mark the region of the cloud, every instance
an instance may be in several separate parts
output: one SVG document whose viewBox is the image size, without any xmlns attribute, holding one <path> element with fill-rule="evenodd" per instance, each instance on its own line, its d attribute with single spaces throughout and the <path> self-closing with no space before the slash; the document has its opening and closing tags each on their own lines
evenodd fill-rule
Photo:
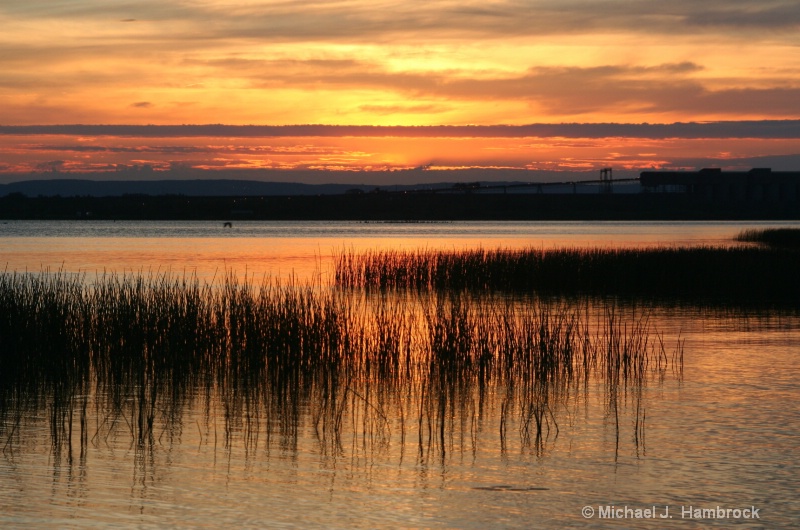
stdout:
<svg viewBox="0 0 800 530">
<path fill-rule="evenodd" d="M 507 38 L 515 36 L 606 33 L 612 30 L 651 35 L 657 33 L 672 35 L 717 29 L 720 33 L 733 28 L 745 30 L 768 27 L 775 30 L 796 28 L 800 22 L 800 15 L 794 0 L 675 0 L 668 2 L 654 2 L 650 0 L 554 0 L 533 2 L 529 0 L 465 0 L 460 2 L 392 1 L 353 1 L 331 2 L 322 0 L 299 3 L 273 2 L 251 2 L 237 6 L 226 3 L 195 4 L 190 9 L 203 18 L 213 12 L 216 36 L 224 39 L 234 35 L 255 39 L 304 40 L 325 39 L 359 41 L 376 38 L 383 41 L 402 35 L 408 38 L 425 36 L 437 40 L 468 37 Z"/>
<path fill-rule="evenodd" d="M 56 151 L 90 153 L 162 153 L 174 154 L 201 153 L 205 154 L 219 151 L 220 150 L 204 146 L 177 146 L 169 145 L 147 146 L 134 146 L 130 147 L 122 146 L 96 145 L 52 144 L 28 144 L 21 147 L 27 150 L 34 151 Z"/>
<path fill-rule="evenodd" d="M 36 165 L 36 169 L 40 170 L 56 172 L 64 168 L 67 162 L 63 160 L 56 160 L 54 161 L 49 161 L 40 163 Z"/>
<path fill-rule="evenodd" d="M 360 111 L 381 115 L 404 114 L 426 114 L 428 115 L 450 111 L 450 107 L 439 105 L 427 104 L 429 105 L 362 105 L 358 107 Z"/>
<path fill-rule="evenodd" d="M 135 109 L 158 108 L 160 121 L 181 123 L 197 115 L 243 123 L 250 115 L 245 106 L 258 105 L 258 114 L 288 123 L 316 120 L 386 121 L 401 113 L 421 122 L 427 113 L 462 123 L 513 120 L 526 108 L 538 119 L 580 120 L 637 117 L 670 121 L 690 116 L 705 119 L 800 117 L 800 77 L 791 47 L 796 47 L 800 13 L 795 0 L 669 0 L 470 0 L 433 2 L 418 0 L 310 0 L 302 3 L 279 0 L 224 1 L 220 0 L 127 0 L 121 3 L 96 0 L 4 0 L 0 6 L 0 20 L 8 31 L 0 39 L 0 90 L 14 123 L 39 123 L 37 107 L 60 107 L 84 116 L 77 121 L 123 122 L 141 118 Z M 297 103 L 322 94 L 308 109 Z M 195 104 L 191 111 L 177 107 L 188 100 Z M 53 114 L 53 121 L 69 123 L 61 114 Z M 129 102 L 146 94 L 149 101 Z M 277 102 L 275 112 L 263 102 Z M 27 120 L 25 106 L 34 110 Z"/>
<path fill-rule="evenodd" d="M 796 171 L 800 164 L 800 154 L 753 156 L 743 157 L 725 157 L 721 156 L 695 157 L 690 158 L 682 157 L 677 157 L 665 162 L 665 167 L 695 168 L 714 167 L 720 167 L 728 169 L 748 170 L 755 167 L 768 167 L 776 171 Z"/>
<path fill-rule="evenodd" d="M 549 137 L 564 138 L 646 138 L 653 139 L 676 138 L 698 139 L 703 138 L 735 138 L 800 139 L 800 120 L 760 120 L 756 121 L 730 121 L 673 123 L 669 124 L 625 123 L 582 123 L 536 124 L 517 126 L 500 125 L 480 126 L 342 126 L 320 125 L 265 126 L 205 125 L 62 125 L 0 126 L 0 136 L 44 135 L 89 136 L 98 137 L 109 136 L 154 138 L 189 137 L 259 138 L 280 137 L 354 137 L 481 138 Z"/>
<path fill-rule="evenodd" d="M 800 115 L 800 86 L 761 87 L 709 88 L 693 76 L 704 71 L 705 66 L 689 61 L 651 65 L 601 65 L 589 67 L 532 67 L 525 74 L 516 76 L 500 75 L 496 72 L 443 71 L 433 73 L 385 71 L 377 64 L 352 60 L 276 61 L 247 60 L 232 58 L 209 63 L 227 69 L 249 80 L 255 88 L 293 87 L 303 89 L 317 87 L 355 89 L 386 89 L 418 98 L 432 98 L 448 100 L 512 100 L 529 101 L 542 111 L 551 115 L 576 116 L 599 112 L 613 112 L 621 114 L 662 113 L 681 113 L 691 115 L 741 115 L 787 117 Z"/>
<path fill-rule="evenodd" d="M 284 156 L 313 155 L 337 156 L 342 155 L 352 156 L 354 152 L 330 146 L 306 145 L 174 145 L 142 145 L 130 146 L 108 145 L 56 144 L 20 144 L 17 149 L 35 152 L 57 152 L 96 153 L 170 155 L 203 154 L 233 154 L 257 156 L 270 155 Z"/>
<path fill-rule="evenodd" d="M 117 20 L 125 22 L 137 20 L 173 20 L 204 12 L 199 3 L 196 7 L 190 6 L 191 2 L 164 2 L 156 0 L 130 0 L 123 2 L 108 2 L 101 0 L 37 0 L 33 2 L 25 0 L 4 0 L 0 12 L 2 14 L 22 20 L 52 19 L 67 20 L 89 20 L 93 19 L 102 21 Z"/>
<path fill-rule="evenodd" d="M 461 98 L 528 99 L 548 113 L 575 116 L 602 111 L 620 114 L 663 113 L 679 113 L 685 115 L 740 115 L 786 117 L 800 116 L 800 86 L 723 88 L 713 89 L 696 80 L 680 75 L 694 70 L 679 65 L 665 65 L 660 68 L 648 69 L 614 66 L 583 68 L 534 68 L 527 75 L 513 78 L 459 80 L 445 81 L 435 86 L 433 92 L 442 95 Z M 648 76 L 660 69 L 663 75 Z"/>
<path fill-rule="evenodd" d="M 654 2 L 650 0 L 554 0 L 534 2 L 530 0 L 474 0 L 429 2 L 420 0 L 371 1 L 345 0 L 334 2 L 324 0 L 295 2 L 265 0 L 236 3 L 208 1 L 167 2 L 151 0 L 132 0 L 121 3 L 96 0 L 41 0 L 34 2 L 19 0 L 4 0 L 0 14 L 21 19 L 98 20 L 148 21 L 164 24 L 150 30 L 164 34 L 170 25 L 175 39 L 196 39 L 199 34 L 208 40 L 251 39 L 262 41 L 299 41 L 318 40 L 360 42 L 394 41 L 398 36 L 439 40 L 464 37 L 507 38 L 515 36 L 604 33 L 618 31 L 651 35 L 656 33 L 669 35 L 715 31 L 724 33 L 733 28 L 743 30 L 790 30 L 800 26 L 800 14 L 795 0 L 674 0 L 668 2 Z"/>
<path fill-rule="evenodd" d="M 733 28 L 746 28 L 757 29 L 766 28 L 771 30 L 790 29 L 800 26 L 800 10 L 794 0 L 774 0 L 752 1 L 747 0 L 690 2 L 682 0 L 677 7 L 690 7 L 685 16 L 685 22 L 691 26 Z"/>
</svg>

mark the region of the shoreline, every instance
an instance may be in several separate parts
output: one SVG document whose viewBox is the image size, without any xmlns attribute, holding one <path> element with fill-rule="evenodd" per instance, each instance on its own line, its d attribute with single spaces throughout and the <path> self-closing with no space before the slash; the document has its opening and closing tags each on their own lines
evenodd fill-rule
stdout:
<svg viewBox="0 0 800 530">
<path fill-rule="evenodd" d="M 237 196 L 206 197 L 182 195 L 131 195 L 107 197 L 78 196 L 68 197 L 29 197 L 17 194 L 0 197 L 0 220 L 67 220 L 80 219 L 113 220 L 331 220 L 416 222 L 425 221 L 496 220 L 540 220 L 563 221 L 576 220 L 663 221 L 680 220 L 800 220 L 800 201 L 764 201 L 752 202 L 710 201 L 687 195 L 668 193 L 612 194 L 567 194 L 395 193 L 383 193 L 348 195 Z"/>
</svg>

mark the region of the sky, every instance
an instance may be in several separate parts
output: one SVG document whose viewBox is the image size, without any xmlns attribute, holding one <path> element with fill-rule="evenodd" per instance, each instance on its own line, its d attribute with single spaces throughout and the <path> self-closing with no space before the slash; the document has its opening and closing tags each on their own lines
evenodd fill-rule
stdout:
<svg viewBox="0 0 800 530">
<path fill-rule="evenodd" d="M 800 169 L 800 8 L 795 0 L 487 0 L 431 1 L 333 0 L 296 2 L 276 0 L 2 0 L 0 16 L 0 172 L 53 171 L 105 171 L 134 166 L 163 170 L 171 168 L 367 169 L 498 167 L 559 171 L 592 170 L 608 166 L 619 169 L 772 166 L 776 169 Z M 202 124 L 273 126 L 269 131 L 256 128 L 201 129 Z M 46 126 L 107 125 L 101 130 Z M 157 129 L 125 129 L 123 125 L 174 126 Z M 525 127 L 563 123 L 561 128 Z M 673 124 L 698 123 L 694 129 Z M 333 126 L 363 126 L 356 130 Z M 312 125 L 303 129 L 282 126 Z"/>
</svg>

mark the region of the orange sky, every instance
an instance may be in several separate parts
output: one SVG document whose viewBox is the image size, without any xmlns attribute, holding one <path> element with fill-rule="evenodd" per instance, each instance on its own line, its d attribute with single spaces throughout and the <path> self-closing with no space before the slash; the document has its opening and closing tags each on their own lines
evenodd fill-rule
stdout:
<svg viewBox="0 0 800 530">
<path fill-rule="evenodd" d="M 800 156 L 784 154 L 800 152 L 800 138 L 726 138 L 558 137 L 401 137 L 307 136 L 240 137 L 174 136 L 161 137 L 101 136 L 41 134 L 27 135 L 0 134 L 0 171 L 8 174 L 6 181 L 18 180 L 12 174 L 29 171 L 50 172 L 57 170 L 62 177 L 77 171 L 115 171 L 148 166 L 157 172 L 146 174 L 138 172 L 136 178 L 167 177 L 157 171 L 190 167 L 214 170 L 243 169 L 306 170 L 392 170 L 424 167 L 430 170 L 467 167 L 531 169 L 546 172 L 596 171 L 602 167 L 636 171 L 647 168 L 688 168 L 718 166 L 740 169 L 755 167 L 772 167 L 777 170 L 790 170 L 800 167 Z M 278 180 L 297 181 L 297 176 L 288 174 Z M 800 122 L 790 122 L 795 130 L 800 130 Z M 354 175 L 353 182 L 366 180 Z M 168 178 L 182 176 L 176 173 Z"/>
<path fill-rule="evenodd" d="M 124 2 L 93 0 L 4 0 L 0 6 L 0 125 L 98 124 L 443 125 L 520 125 L 536 123 L 655 123 L 800 119 L 800 13 L 795 0 L 720 0 L 655 2 L 648 0 L 369 1 L 333 0 L 294 2 L 259 0 L 131 0 Z M 404 140 L 398 143 L 372 138 L 329 140 L 296 137 L 242 142 L 205 138 L 195 153 L 168 156 L 160 150 L 188 143 L 175 137 L 140 143 L 130 139 L 19 137 L 7 134 L 0 138 L 0 171 L 28 170 L 44 163 L 63 161 L 62 168 L 137 163 L 188 163 L 203 167 L 388 167 L 424 164 L 532 167 L 618 162 L 622 165 L 681 164 L 680 160 L 744 158 L 799 154 L 796 134 L 790 139 L 744 142 L 595 139 L 576 149 L 576 138 L 518 138 L 514 140 Z M 125 155 L 123 148 L 152 143 L 141 157 Z M 72 143 L 106 150 L 67 150 Z"/>
</svg>

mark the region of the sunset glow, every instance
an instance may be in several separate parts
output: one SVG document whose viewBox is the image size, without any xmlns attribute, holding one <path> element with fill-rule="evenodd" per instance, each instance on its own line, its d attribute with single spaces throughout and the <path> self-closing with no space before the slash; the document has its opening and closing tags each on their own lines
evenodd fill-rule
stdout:
<svg viewBox="0 0 800 530">
<path fill-rule="evenodd" d="M 714 0 L 703 2 L 594 1 L 368 2 L 354 0 L 293 3 L 267 0 L 212 1 L 206 0 L 103 2 L 96 0 L 6 1 L 0 7 L 0 125 L 110 124 L 351 125 L 392 126 L 477 125 L 523 125 L 541 123 L 621 123 L 729 122 L 800 119 L 800 11 L 792 0 Z M 693 166 L 694 161 L 746 166 L 754 158 L 779 156 L 797 165 L 799 126 L 783 138 L 690 139 L 521 137 L 501 139 L 453 138 L 391 140 L 375 137 L 234 139 L 166 137 L 144 141 L 129 137 L 21 136 L 5 131 L 0 139 L 0 172 L 30 172 L 57 162 L 62 170 L 106 170 L 121 165 L 149 164 L 161 169 L 179 164 L 200 168 L 358 169 L 405 168 L 425 165 L 451 167 L 594 168 L 613 163 L 621 168 Z"/>
</svg>

